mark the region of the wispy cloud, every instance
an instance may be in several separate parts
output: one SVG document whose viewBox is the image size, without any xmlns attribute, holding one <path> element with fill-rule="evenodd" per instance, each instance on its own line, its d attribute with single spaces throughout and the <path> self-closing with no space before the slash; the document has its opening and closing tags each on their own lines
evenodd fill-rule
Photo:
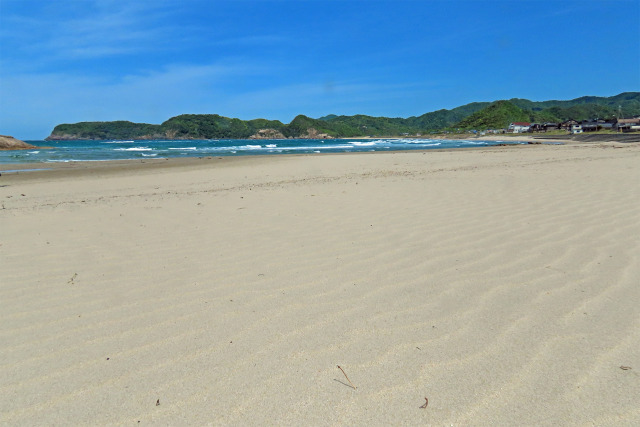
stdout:
<svg viewBox="0 0 640 427">
<path fill-rule="evenodd" d="M 292 40 L 268 30 L 264 34 L 257 30 L 252 33 L 237 31 L 226 22 L 225 27 L 214 24 L 215 14 L 211 16 L 212 22 L 202 20 L 185 22 L 194 12 L 197 2 L 186 2 L 172 0 L 136 1 L 112 0 L 69 0 L 62 2 L 45 2 L 25 0 L 35 10 L 29 14 L 24 8 L 7 8 L 1 16 L 0 41 L 3 45 L 3 57 L 11 62 L 18 68 L 31 69 L 69 62 L 69 66 L 87 60 L 130 58 L 142 55 L 163 58 L 186 56 L 217 55 L 233 55 L 251 48 L 280 47 Z M 211 5 L 206 2 L 206 13 L 213 14 Z"/>
<path fill-rule="evenodd" d="M 4 39 L 11 42 L 5 54 L 15 59 L 23 55 L 35 60 L 58 59 L 78 59 L 129 54 L 162 46 L 162 42 L 175 41 L 176 35 L 171 27 L 161 23 L 169 10 L 170 4 L 160 1 L 129 2 L 100 0 L 88 1 L 77 1 L 42 3 L 36 2 L 33 6 L 40 9 L 37 14 L 30 16 L 23 13 L 13 14 L 6 12 L 3 21 L 3 30 L 0 35 Z"/>
</svg>

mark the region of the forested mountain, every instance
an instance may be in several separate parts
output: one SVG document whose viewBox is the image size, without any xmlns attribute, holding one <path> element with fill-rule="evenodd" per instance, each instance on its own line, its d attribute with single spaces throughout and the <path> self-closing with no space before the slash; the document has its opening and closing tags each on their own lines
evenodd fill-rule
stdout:
<svg viewBox="0 0 640 427">
<path fill-rule="evenodd" d="M 539 122 L 560 122 L 570 119 L 581 120 L 597 118 L 605 119 L 640 115 L 640 92 L 627 92 L 611 97 L 599 97 L 589 96 L 563 101 L 554 100 L 537 102 L 518 98 L 493 102 L 475 102 L 449 110 L 443 109 L 421 115 L 404 118 L 373 117 L 364 115 L 342 116 L 334 114 L 315 119 L 302 115 L 297 116 L 288 125 L 276 120 L 256 119 L 247 121 L 235 118 L 224 117 L 217 114 L 187 114 L 173 117 L 159 125 L 123 121 L 101 122 L 85 122 L 57 125 L 48 139 L 215 139 L 242 139 L 266 135 L 270 137 L 289 138 L 384 136 L 426 133 L 451 129 L 469 129 L 506 128 L 512 121 Z"/>
<path fill-rule="evenodd" d="M 455 127 L 466 129 L 485 129 L 489 128 L 496 129 L 507 127 L 509 123 L 516 122 L 528 122 L 531 118 L 525 111 L 508 101 L 497 101 L 483 109 L 472 114 L 458 123 Z"/>
</svg>

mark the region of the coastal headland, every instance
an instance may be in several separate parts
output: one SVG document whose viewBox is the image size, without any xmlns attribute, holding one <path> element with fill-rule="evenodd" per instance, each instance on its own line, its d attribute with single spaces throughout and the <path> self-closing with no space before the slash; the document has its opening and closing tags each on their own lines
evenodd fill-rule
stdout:
<svg viewBox="0 0 640 427">
<path fill-rule="evenodd" d="M 637 397 L 640 393 L 640 324 L 638 317 L 640 265 L 640 145 L 635 143 L 571 143 L 563 145 L 524 145 L 463 150 L 208 158 L 56 164 L 49 170 L 3 174 L 0 178 L 0 337 L 0 425 L 131 425 L 158 424 L 183 425 L 637 425 L 640 421 Z"/>
<path fill-rule="evenodd" d="M 23 141 L 17 139 L 11 136 L 4 135 L 0 135 L 0 150 L 11 150 L 32 149 L 36 147 Z"/>
</svg>

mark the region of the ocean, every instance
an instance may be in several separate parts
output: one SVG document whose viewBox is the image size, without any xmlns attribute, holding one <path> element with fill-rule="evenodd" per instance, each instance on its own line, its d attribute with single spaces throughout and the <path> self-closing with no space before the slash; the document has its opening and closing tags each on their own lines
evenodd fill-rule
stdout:
<svg viewBox="0 0 640 427">
<path fill-rule="evenodd" d="M 526 142 L 512 141 L 457 140 L 423 139 L 382 139 L 295 139 L 273 140 L 143 140 L 131 141 L 109 140 L 100 141 L 92 140 L 70 141 L 26 141 L 38 148 L 30 150 L 22 150 L 0 151 L 0 164 L 50 163 L 56 162 L 132 160 L 141 159 L 174 158 L 220 156 L 269 155 L 308 153 L 330 153 L 438 149 L 490 146 L 501 144 L 526 144 Z"/>
</svg>

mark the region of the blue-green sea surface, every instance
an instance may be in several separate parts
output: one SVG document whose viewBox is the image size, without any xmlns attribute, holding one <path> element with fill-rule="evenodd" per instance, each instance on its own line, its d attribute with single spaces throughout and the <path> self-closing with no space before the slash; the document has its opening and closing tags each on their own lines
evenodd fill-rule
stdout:
<svg viewBox="0 0 640 427">
<path fill-rule="evenodd" d="M 26 141 L 38 148 L 30 150 L 18 150 L 0 151 L 0 164 L 49 163 L 54 162 L 99 161 L 220 156 L 267 155 L 306 153 L 329 153 L 408 150 L 443 149 L 488 146 L 503 144 L 526 144 L 526 142 L 513 141 L 454 140 L 426 139 L 294 139 L 272 140 L 160 140 L 110 141 L 83 140 L 69 141 Z"/>
</svg>

